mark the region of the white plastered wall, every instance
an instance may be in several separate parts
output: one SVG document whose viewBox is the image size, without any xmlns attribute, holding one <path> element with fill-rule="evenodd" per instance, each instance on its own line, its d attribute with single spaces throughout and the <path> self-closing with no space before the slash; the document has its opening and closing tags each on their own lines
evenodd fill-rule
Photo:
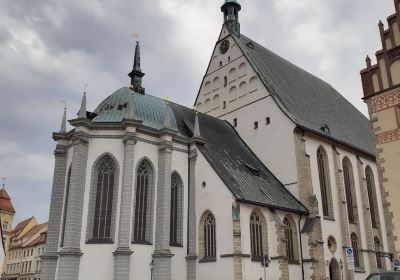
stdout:
<svg viewBox="0 0 400 280">
<path fill-rule="evenodd" d="M 196 191 L 197 239 L 197 251 L 199 251 L 199 221 L 205 211 L 211 211 L 215 217 L 216 223 L 216 241 L 217 246 L 216 250 L 217 258 L 217 262 L 198 263 L 197 270 L 199 280 L 230 280 L 234 279 L 233 274 L 234 273 L 233 258 L 221 258 L 221 255 L 233 253 L 233 233 L 232 210 L 232 205 L 234 198 L 232 194 L 209 164 L 202 154 L 198 152 L 196 167 Z M 205 187 L 201 186 L 203 182 L 207 183 Z"/>
</svg>

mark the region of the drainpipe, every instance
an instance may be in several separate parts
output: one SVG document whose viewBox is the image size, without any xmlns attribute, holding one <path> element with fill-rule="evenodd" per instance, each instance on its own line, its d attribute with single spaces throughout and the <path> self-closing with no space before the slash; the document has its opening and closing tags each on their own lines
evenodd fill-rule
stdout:
<svg viewBox="0 0 400 280">
<path fill-rule="evenodd" d="M 300 254 L 301 260 L 302 276 L 302 280 L 305 280 L 304 261 L 303 263 L 303 252 L 302 237 L 301 228 L 300 224 L 303 218 L 303 215 L 300 215 L 300 220 L 299 218 L 298 224 L 300 244 Z"/>
</svg>

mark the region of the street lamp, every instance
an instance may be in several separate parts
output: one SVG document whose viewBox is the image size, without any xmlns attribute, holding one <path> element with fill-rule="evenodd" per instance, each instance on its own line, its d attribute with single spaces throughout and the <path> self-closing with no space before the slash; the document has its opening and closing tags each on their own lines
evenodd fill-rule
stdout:
<svg viewBox="0 0 400 280">
<path fill-rule="evenodd" d="M 154 265 L 154 260 L 152 259 L 150 264 L 151 276 L 151 280 L 153 280 Z"/>
</svg>

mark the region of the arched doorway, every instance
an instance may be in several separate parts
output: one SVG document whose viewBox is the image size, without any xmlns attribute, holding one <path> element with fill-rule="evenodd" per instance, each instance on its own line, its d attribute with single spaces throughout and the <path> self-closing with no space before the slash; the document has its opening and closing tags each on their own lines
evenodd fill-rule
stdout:
<svg viewBox="0 0 400 280">
<path fill-rule="evenodd" d="M 341 280 L 341 273 L 339 264 L 336 259 L 332 259 L 329 266 L 329 279 L 332 280 Z"/>
</svg>

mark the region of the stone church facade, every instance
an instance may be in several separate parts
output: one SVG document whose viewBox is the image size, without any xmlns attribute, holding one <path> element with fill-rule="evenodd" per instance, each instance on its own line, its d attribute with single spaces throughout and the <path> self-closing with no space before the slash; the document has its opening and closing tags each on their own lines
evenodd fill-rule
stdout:
<svg viewBox="0 0 400 280">
<path fill-rule="evenodd" d="M 264 256 L 268 256 L 267 279 L 364 279 L 371 272 L 390 268 L 390 264 L 380 255 L 389 250 L 372 133 L 369 128 L 369 121 L 328 84 L 278 56 L 240 33 L 239 14 L 242 6 L 235 0 L 226 0 L 221 9 L 224 15 L 224 22 L 195 103 L 195 110 L 148 95 L 142 85 L 143 74 L 140 63 L 140 48 L 137 42 L 130 87 L 119 89 L 109 96 L 93 111 L 87 111 L 85 93 L 77 118 L 69 121 L 74 128 L 67 132 L 65 111 L 60 131 L 52 135 L 56 143 L 54 177 L 46 248 L 42 263 L 42 279 L 72 280 L 95 279 L 191 279 L 259 279 L 264 276 L 260 263 Z M 351 247 L 354 251 L 355 269 L 349 271 L 344 249 Z"/>
<path fill-rule="evenodd" d="M 379 23 L 379 29 L 382 45 L 382 49 L 376 52 L 377 64 L 372 65 L 371 59 L 367 56 L 366 63 L 366 68 L 361 71 L 362 80 L 364 92 L 364 99 L 368 106 L 370 116 L 376 140 L 376 145 L 378 161 L 382 176 L 381 180 L 384 205 L 385 215 L 387 218 L 387 228 L 389 239 L 390 247 L 395 249 L 395 253 L 400 257 L 400 205 L 393 199 L 399 197 L 400 193 L 399 187 L 400 183 L 400 175 L 398 171 L 400 168 L 400 160 L 399 156 L 400 152 L 400 0 L 394 0 L 395 8 L 395 13 L 388 17 L 388 27 L 386 30 L 381 20 Z"/>
</svg>

